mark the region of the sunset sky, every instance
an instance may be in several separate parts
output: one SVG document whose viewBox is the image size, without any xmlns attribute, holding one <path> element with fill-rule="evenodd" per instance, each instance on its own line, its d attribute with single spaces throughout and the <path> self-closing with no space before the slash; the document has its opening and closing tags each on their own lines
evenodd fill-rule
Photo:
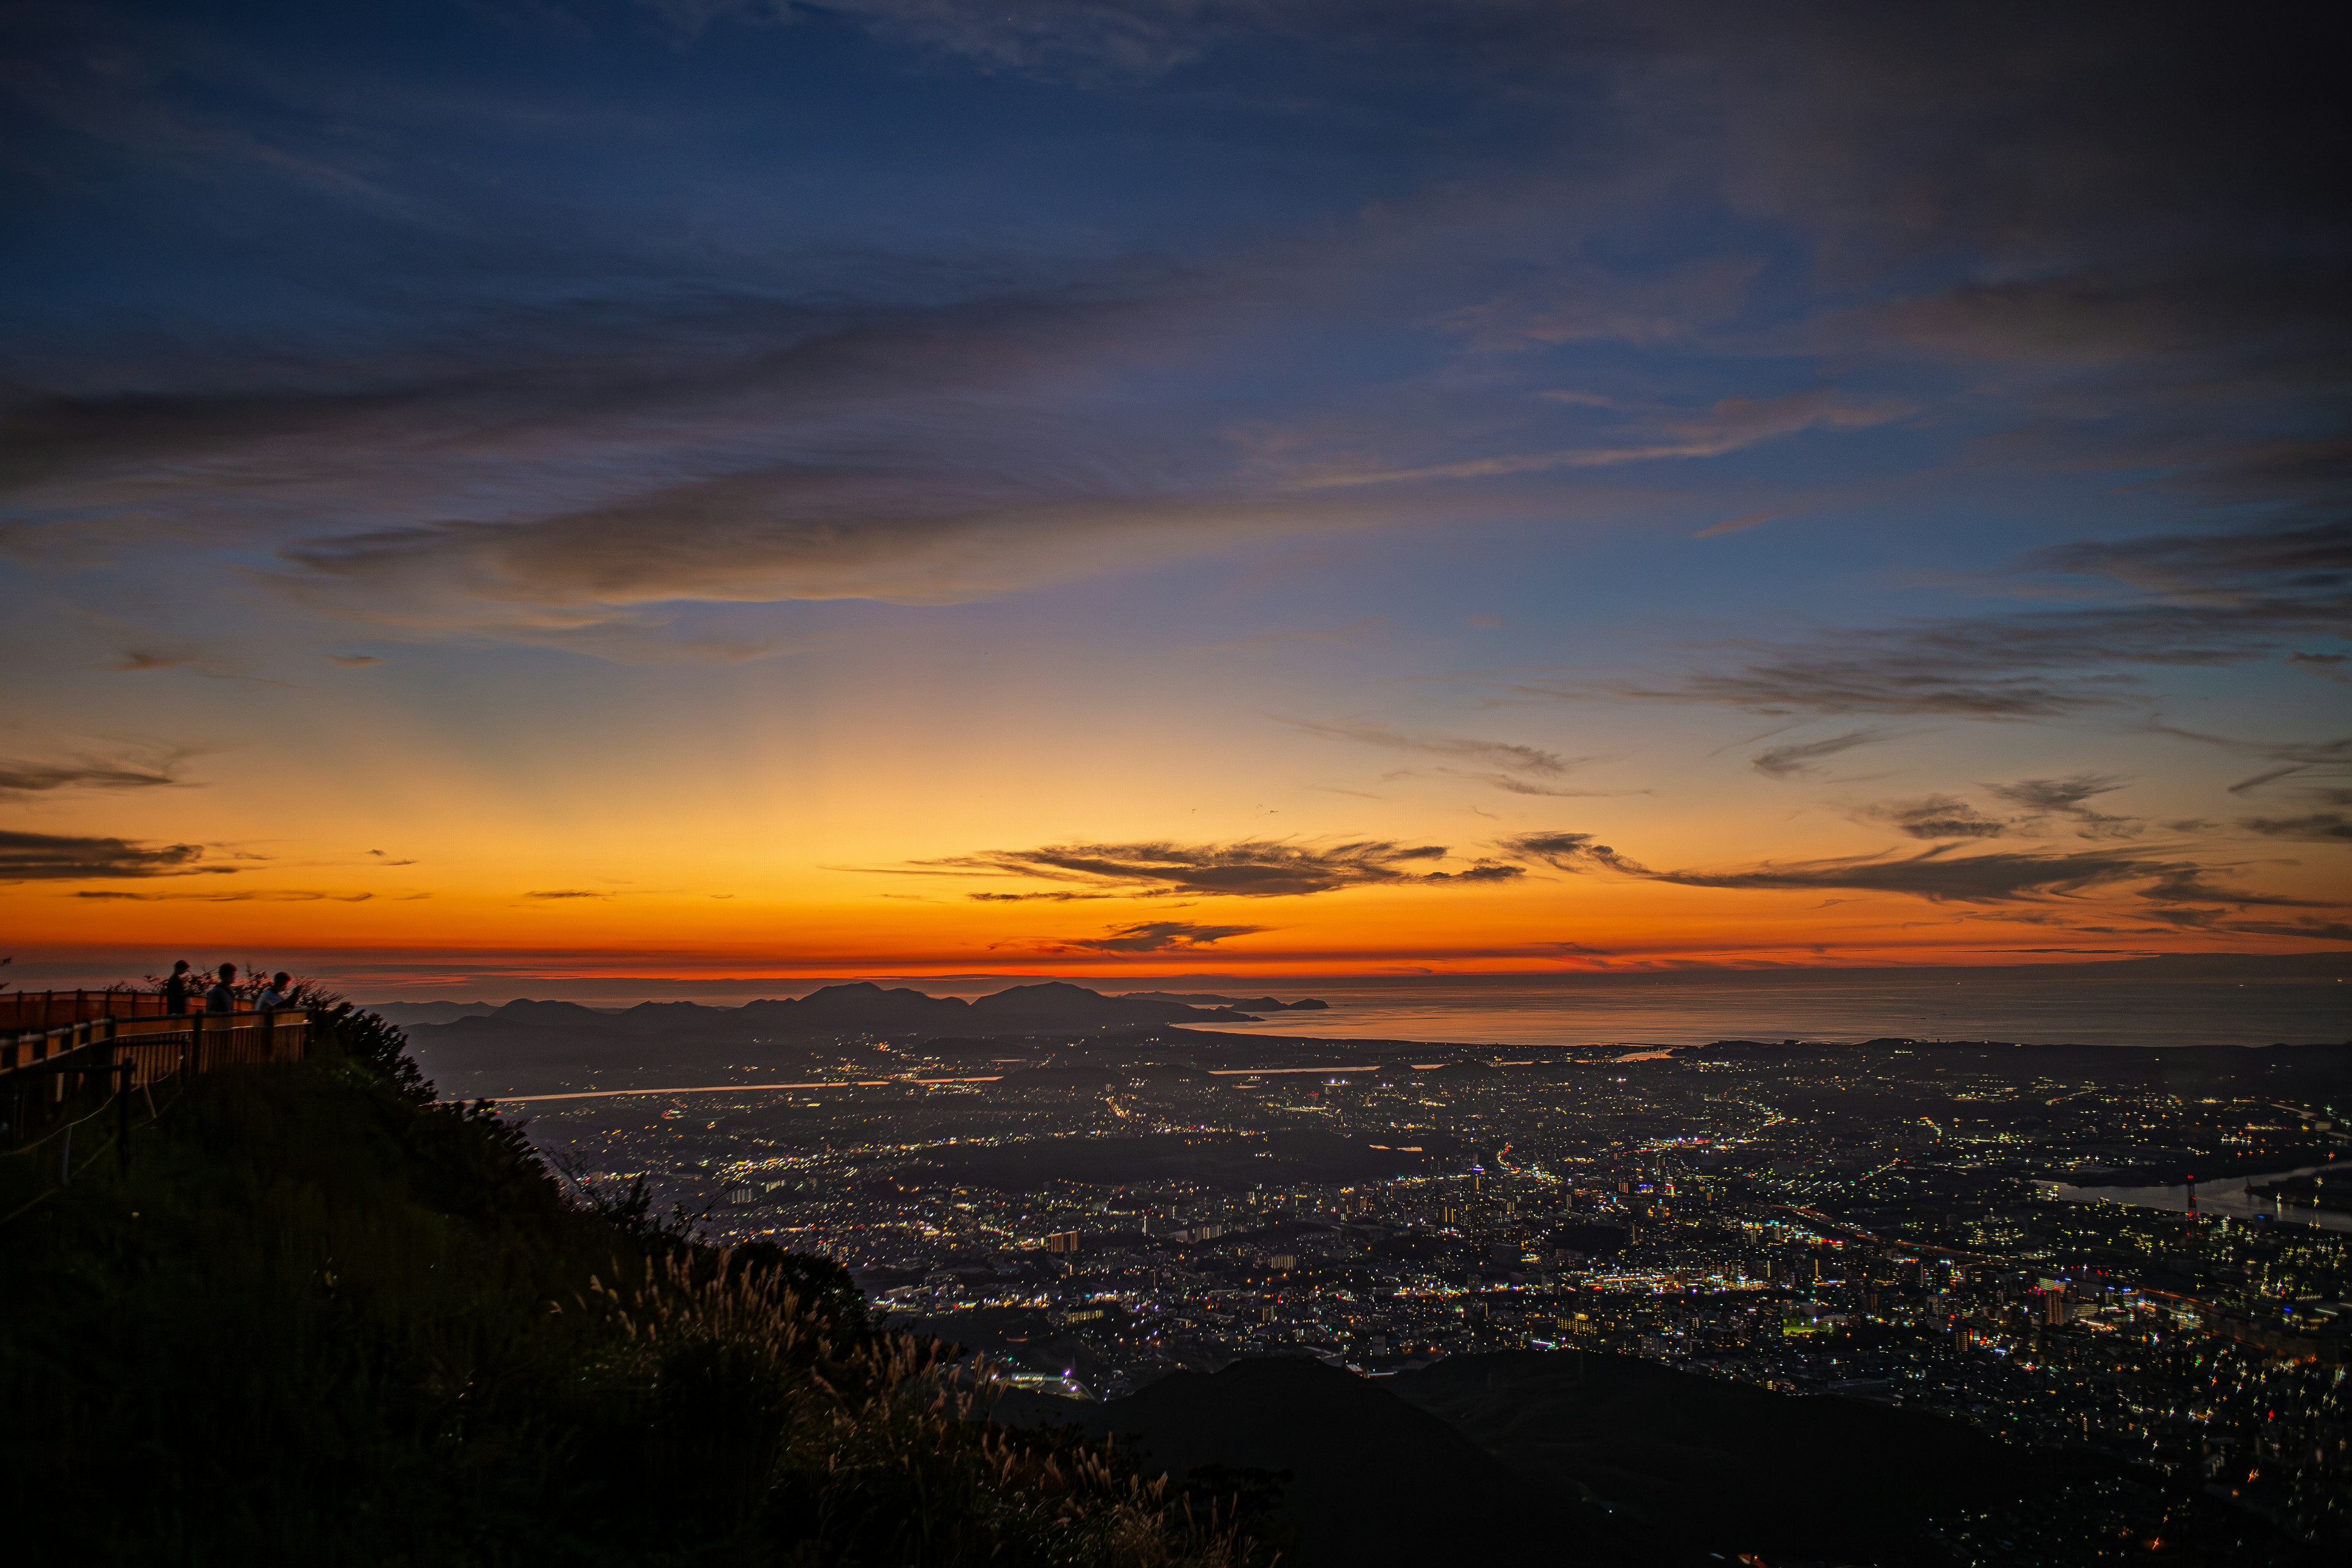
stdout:
<svg viewBox="0 0 2352 1568">
<path fill-rule="evenodd" d="M 782 0 L 420 0 L 405 6 L 19 5 L 0 15 L 10 242 L 2 248 L 0 948 L 19 984 L 71 984 L 230 956 L 350 976 L 1336 973 L 1777 963 L 1990 963 L 2158 952 L 2308 952 L 2352 943 L 2352 265 L 2347 100 L 2315 7 L 1477 3 Z"/>
</svg>

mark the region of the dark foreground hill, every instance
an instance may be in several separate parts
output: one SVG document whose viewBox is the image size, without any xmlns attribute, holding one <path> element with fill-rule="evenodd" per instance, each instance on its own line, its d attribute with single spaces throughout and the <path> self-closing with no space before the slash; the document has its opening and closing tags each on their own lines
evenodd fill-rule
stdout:
<svg viewBox="0 0 2352 1568">
<path fill-rule="evenodd" d="M 9 1562 L 375 1568 L 769 1564 L 832 1568 L 980 1563 L 1016 1568 L 1242 1568 L 1265 1555 L 1208 1522 L 1208 1500 L 1156 1489 L 1101 1448 L 971 1419 L 925 1343 L 866 1328 L 862 1299 L 837 1265 L 764 1249 L 713 1252 L 646 1214 L 642 1189 L 583 1201 L 552 1178 L 515 1128 L 478 1110 L 441 1106 L 397 1055 L 397 1035 L 345 1023 L 310 1063 L 216 1072 L 162 1099 L 127 1171 L 85 1156 L 63 1190 L 24 1152 L 0 1162 L 0 1534 Z"/>
<path fill-rule="evenodd" d="M 1440 1417 L 1396 1397 L 1381 1384 L 1305 1357 L 1245 1359 L 1213 1375 L 1179 1372 L 1121 1401 L 1080 1409 L 1087 1431 L 1132 1441 L 1149 1470 L 1165 1469 L 1180 1478 L 1202 1467 L 1242 1467 L 1282 1475 L 1282 1514 L 1299 1531 L 1294 1561 L 1303 1568 L 1422 1568 L 1447 1563 L 1511 1563 L 1571 1565 L 1631 1563 L 1639 1560 L 1633 1542 L 1614 1530 L 1606 1512 L 1576 1498 L 1533 1493 L 1509 1468 Z"/>
<path fill-rule="evenodd" d="M 1144 1457 L 1146 1470 L 1237 1465 L 1288 1476 L 1277 1515 L 1299 1532 L 1294 1560 L 1304 1568 L 1424 1568 L 1433 1563 L 1633 1563 L 1696 1568 L 1728 1563 L 1927 1568 L 1967 1563 L 2011 1568 L 2126 1561 L 2310 1568 L 2326 1557 L 2180 1482 L 2080 1451 L 2026 1447 L 1937 1416 L 1852 1399 L 1788 1395 L 1616 1355 L 1522 1352 L 1458 1357 L 1391 1378 L 1367 1379 L 1305 1357 L 1244 1360 L 1215 1374 L 1177 1373 L 1108 1405 L 1047 1402 L 1093 1435 L 1118 1435 Z"/>
<path fill-rule="evenodd" d="M 1452 1359 L 1388 1382 L 1396 1396 L 1446 1421 L 1509 1467 L 1535 1497 L 1601 1495 L 1622 1510 L 1626 1526 L 1696 1562 L 1712 1555 L 1924 1565 L 1951 1561 L 1927 1533 L 1936 1521 L 2115 1476 L 2117 1468 L 2095 1458 L 2009 1445 L 1945 1418 L 1853 1399 L 1787 1395 L 1613 1354 L 1510 1352 Z"/>
</svg>

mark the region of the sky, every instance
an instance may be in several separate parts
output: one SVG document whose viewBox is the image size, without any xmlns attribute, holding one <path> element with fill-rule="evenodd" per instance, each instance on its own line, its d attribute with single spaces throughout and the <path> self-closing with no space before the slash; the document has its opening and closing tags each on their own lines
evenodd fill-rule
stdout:
<svg viewBox="0 0 2352 1568">
<path fill-rule="evenodd" d="M 467 0 L 376 7 L 89 3 L 0 8 L 0 947 L 19 984 L 79 984 L 226 955 L 335 975 L 1376 974 L 1735 965 L 1996 964 L 2157 952 L 2321 952 L 2352 942 L 2351 126 L 2325 6 L 1278 1 Z"/>
</svg>

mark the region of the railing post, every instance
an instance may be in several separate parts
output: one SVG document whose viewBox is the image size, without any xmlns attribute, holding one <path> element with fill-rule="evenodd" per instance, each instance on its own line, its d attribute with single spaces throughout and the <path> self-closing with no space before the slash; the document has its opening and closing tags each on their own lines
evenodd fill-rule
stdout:
<svg viewBox="0 0 2352 1568">
<path fill-rule="evenodd" d="M 119 1167 L 126 1174 L 130 1169 L 132 1124 L 131 1104 L 130 1095 L 135 1072 L 134 1064 L 126 1058 L 118 1065 L 118 1136 Z"/>
<path fill-rule="evenodd" d="M 189 1039 L 184 1070 L 186 1080 L 190 1082 L 202 1069 L 204 1023 L 206 1015 L 201 1011 L 192 1011 L 189 1015 Z"/>
</svg>

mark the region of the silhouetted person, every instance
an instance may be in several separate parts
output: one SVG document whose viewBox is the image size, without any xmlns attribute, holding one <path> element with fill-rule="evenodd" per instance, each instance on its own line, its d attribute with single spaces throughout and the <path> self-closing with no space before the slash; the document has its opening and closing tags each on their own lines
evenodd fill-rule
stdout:
<svg viewBox="0 0 2352 1568">
<path fill-rule="evenodd" d="M 185 1015 L 189 1010 L 189 973 L 192 965 L 184 958 L 175 963 L 163 988 L 166 1013 L 173 1016 Z"/>
<path fill-rule="evenodd" d="M 290 974 L 282 971 L 277 973 L 256 1002 L 257 1011 L 272 1012 L 292 1005 L 290 994 Z"/>
<path fill-rule="evenodd" d="M 206 1014 L 229 1014 L 235 1012 L 236 997 L 234 988 L 236 968 L 235 964 L 225 963 L 218 967 L 216 983 L 205 991 L 205 1007 Z"/>
</svg>

